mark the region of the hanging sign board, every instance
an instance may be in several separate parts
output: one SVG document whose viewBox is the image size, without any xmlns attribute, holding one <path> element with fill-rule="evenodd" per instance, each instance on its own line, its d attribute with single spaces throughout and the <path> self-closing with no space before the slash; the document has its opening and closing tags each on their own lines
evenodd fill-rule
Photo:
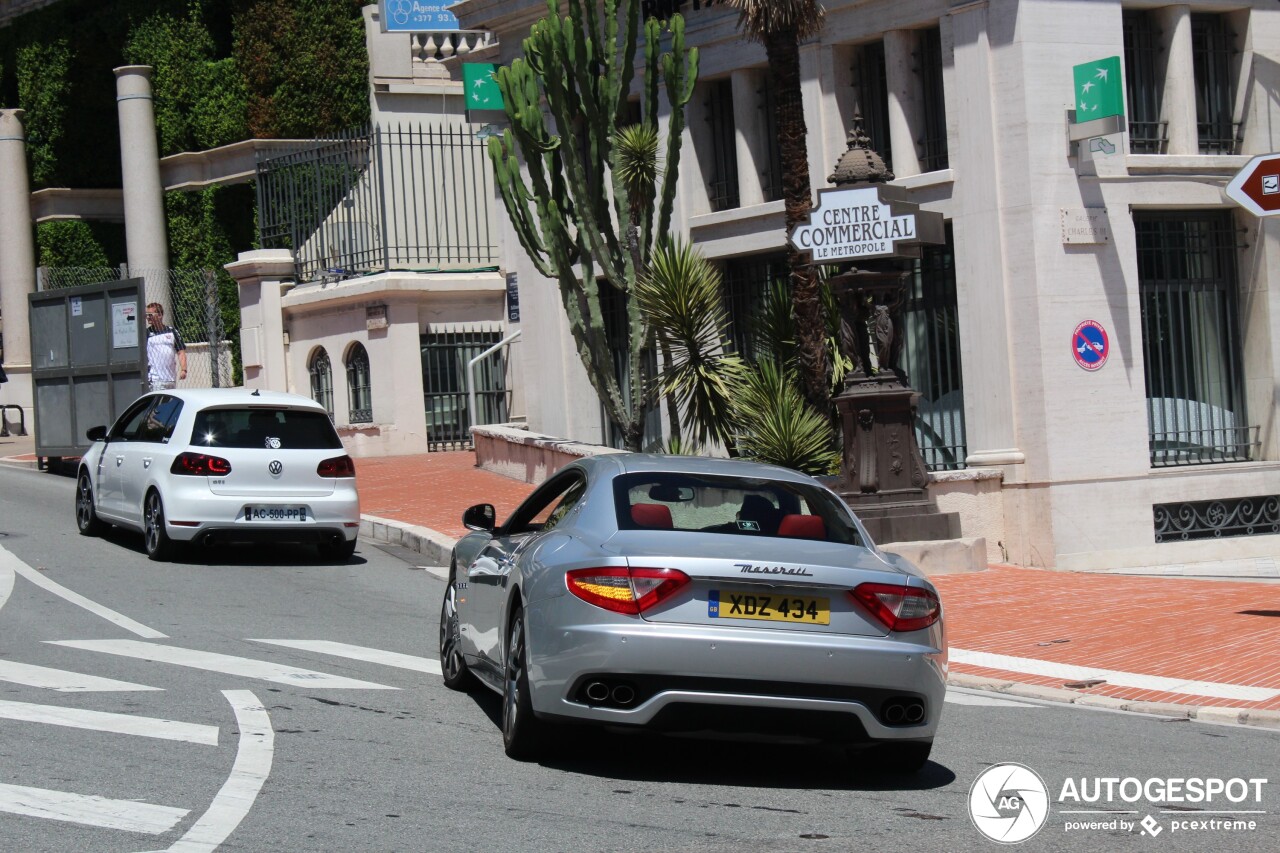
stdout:
<svg viewBox="0 0 1280 853">
<path fill-rule="evenodd" d="M 942 214 L 918 210 L 918 206 L 901 200 L 900 191 L 883 185 L 864 185 L 859 187 L 821 190 L 817 206 L 811 212 L 806 223 L 799 224 L 788 237 L 790 244 L 803 254 L 809 254 L 813 263 L 833 263 L 838 261 L 914 255 L 912 248 L 922 243 L 944 243 Z"/>
</svg>

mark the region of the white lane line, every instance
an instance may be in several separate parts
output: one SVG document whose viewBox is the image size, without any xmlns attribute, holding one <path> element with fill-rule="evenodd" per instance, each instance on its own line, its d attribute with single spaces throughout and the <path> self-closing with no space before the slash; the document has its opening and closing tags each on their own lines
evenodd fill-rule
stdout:
<svg viewBox="0 0 1280 853">
<path fill-rule="evenodd" d="M 9 661 L 0 660 L 0 681 L 63 692 L 90 692 L 159 691 L 163 688 L 153 687 L 57 669 Z"/>
<path fill-rule="evenodd" d="M 150 834 L 158 834 L 171 830 L 190 810 L 155 805 L 136 801 L 107 799 L 103 797 L 6 784 L 0 784 L 0 812 L 61 821 L 103 828 Z"/>
<path fill-rule="evenodd" d="M 89 599 L 51 580 L 4 549 L 0 546 L 0 565 L 6 565 L 13 571 L 35 584 L 67 601 L 101 617 L 138 636 L 153 639 L 165 638 L 168 636 Z"/>
<path fill-rule="evenodd" d="M 959 692 L 952 689 L 948 689 L 945 696 L 945 702 L 952 704 L 970 706 L 1003 707 L 1014 707 L 1030 709 L 1038 709 L 1044 707 L 1036 703 L 1018 701 L 1000 697 L 981 695 L 965 692 Z"/>
<path fill-rule="evenodd" d="M 274 733 L 268 713 L 252 691 L 228 690 L 222 692 L 232 706 L 240 733 L 240 738 L 236 758 L 228 778 L 214 798 L 209 808 L 184 835 L 168 849 L 169 853 L 209 853 L 225 841 L 249 812 L 269 775 L 273 760 Z"/>
<path fill-rule="evenodd" d="M 440 663 L 433 659 L 378 649 L 331 641 L 315 640 L 250 639 L 250 642 L 257 642 L 363 661 L 377 664 L 437 675 L 442 674 Z"/>
<path fill-rule="evenodd" d="M 272 662 L 132 640 L 93 640 L 89 641 L 45 641 L 52 644 L 210 671 L 315 689 L 354 689 L 395 690 L 399 688 L 279 664 Z"/>
<path fill-rule="evenodd" d="M 132 715 L 0 700 L 0 718 L 24 722 L 47 724 L 73 728 L 139 736 L 217 746 L 219 736 L 219 727 Z"/>
<path fill-rule="evenodd" d="M 12 591 L 15 575 L 11 564 L 6 560 L 0 559 L 0 608 L 2 608 L 7 601 Z"/>
<path fill-rule="evenodd" d="M 952 648 L 949 652 L 950 661 L 958 663 L 1074 681 L 1098 678 L 1111 685 L 1157 691 L 1237 700 L 1262 702 L 1280 696 L 1280 689 L 1173 678 L 1103 669 Z"/>
</svg>

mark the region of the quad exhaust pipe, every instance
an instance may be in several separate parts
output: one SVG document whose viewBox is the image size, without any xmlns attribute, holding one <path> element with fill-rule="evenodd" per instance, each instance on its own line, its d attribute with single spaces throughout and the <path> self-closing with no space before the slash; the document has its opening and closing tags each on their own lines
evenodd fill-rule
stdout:
<svg viewBox="0 0 1280 853">
<path fill-rule="evenodd" d="M 588 682 L 582 690 L 582 694 L 591 704 L 618 707 L 628 707 L 636 701 L 636 692 L 633 686 L 625 682 L 611 682 L 597 679 Z"/>
<path fill-rule="evenodd" d="M 921 701 L 913 699 L 892 699 L 882 707 L 881 718 L 884 723 L 891 726 L 912 725 L 920 723 L 925 717 L 925 707 Z"/>
</svg>

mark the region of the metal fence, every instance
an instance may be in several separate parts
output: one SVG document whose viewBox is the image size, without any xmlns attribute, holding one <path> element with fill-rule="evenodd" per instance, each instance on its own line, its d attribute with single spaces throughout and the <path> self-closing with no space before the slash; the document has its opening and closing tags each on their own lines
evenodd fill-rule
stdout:
<svg viewBox="0 0 1280 853">
<path fill-rule="evenodd" d="M 469 407 L 467 378 L 468 362 L 502 340 L 502 331 L 471 328 L 432 332 L 421 336 L 420 344 L 429 451 L 463 449 L 473 446 L 470 430 L 473 420 Z M 510 394 L 506 387 L 506 368 L 505 349 L 499 349 L 475 365 L 476 400 L 482 423 L 503 423 L 508 417 Z"/>
<path fill-rule="evenodd" d="M 214 270 L 131 270 L 123 264 L 119 267 L 90 268 L 80 267 L 40 267 L 37 271 L 37 286 L 40 291 L 66 288 L 133 277 L 145 279 L 146 303 L 156 302 L 167 307 L 162 325 L 174 328 L 184 343 L 187 363 L 187 378 L 177 382 L 177 387 L 226 387 L 234 385 L 239 358 L 236 330 L 226 328 L 217 274 Z"/>
<path fill-rule="evenodd" d="M 1249 423 L 1245 406 L 1236 260 L 1237 237 L 1231 213 L 1215 211 L 1135 212 L 1137 249 L 1151 465 L 1158 466 L 1250 461 L 1258 446 L 1260 426 Z"/>
<path fill-rule="evenodd" d="M 340 278 L 390 270 L 474 269 L 498 263 L 492 215 L 493 179 L 479 125 L 462 125 L 372 127 L 312 141 L 286 153 L 260 152 L 257 167 L 259 234 L 262 247 L 291 249 L 299 281 L 313 281 L 329 276 Z"/>
</svg>

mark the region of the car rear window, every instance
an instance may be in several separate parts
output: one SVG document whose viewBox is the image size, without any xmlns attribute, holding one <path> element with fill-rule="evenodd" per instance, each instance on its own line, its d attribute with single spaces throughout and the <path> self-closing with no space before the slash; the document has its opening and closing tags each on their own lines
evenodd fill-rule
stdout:
<svg viewBox="0 0 1280 853">
<path fill-rule="evenodd" d="M 865 545 L 845 506 L 827 490 L 805 484 L 774 480 L 706 475 L 690 475 L 665 472 L 623 474 L 614 479 L 614 494 L 619 530 L 657 529 L 743 536 L 805 539 Z"/>
<path fill-rule="evenodd" d="M 211 408 L 198 412 L 194 422 L 191 444 L 196 446 L 238 448 L 291 449 L 338 449 L 343 446 L 326 413 L 312 410 L 292 409 L 246 408 Z"/>
</svg>

